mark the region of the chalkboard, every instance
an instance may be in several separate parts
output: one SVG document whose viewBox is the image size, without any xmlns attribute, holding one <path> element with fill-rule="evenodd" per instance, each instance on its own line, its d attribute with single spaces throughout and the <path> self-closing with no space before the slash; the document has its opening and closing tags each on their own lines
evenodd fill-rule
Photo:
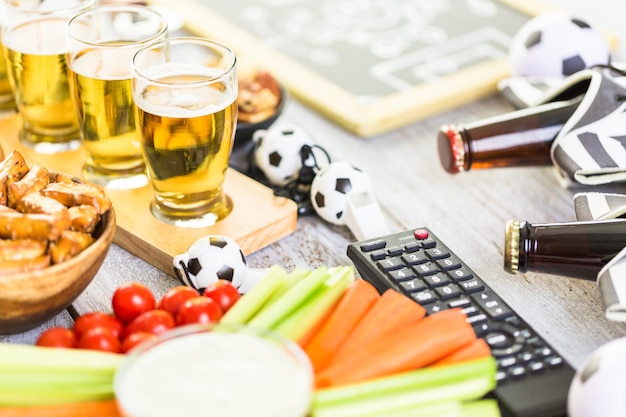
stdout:
<svg viewBox="0 0 626 417">
<path fill-rule="evenodd" d="M 532 17 L 547 10 L 547 6 L 530 0 L 223 0 L 177 0 L 174 7 L 184 15 L 187 29 L 199 35 L 213 38 L 229 45 L 247 62 L 267 69 L 288 88 L 292 95 L 352 132 L 362 136 L 376 135 L 480 98 L 496 91 L 497 81 L 508 75 L 507 53 L 511 39 L 521 26 Z"/>
</svg>

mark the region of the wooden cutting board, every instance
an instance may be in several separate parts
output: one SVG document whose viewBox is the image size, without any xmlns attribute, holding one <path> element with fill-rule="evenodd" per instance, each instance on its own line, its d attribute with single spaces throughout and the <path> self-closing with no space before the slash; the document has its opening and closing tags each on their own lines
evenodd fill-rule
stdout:
<svg viewBox="0 0 626 417">
<path fill-rule="evenodd" d="M 238 243 L 246 255 L 262 248 L 292 233 L 297 226 L 297 204 L 290 199 L 275 196 L 272 190 L 233 169 L 229 168 L 224 187 L 233 203 L 233 210 L 227 218 L 210 227 L 202 228 L 181 228 L 163 223 L 152 216 L 149 205 L 153 197 L 152 189 L 149 185 L 142 188 L 129 190 L 105 190 L 116 211 L 117 226 L 113 242 L 168 274 L 174 275 L 173 264 L 173 257 L 184 252 L 199 238 L 209 235 L 221 235 L 229 237 Z M 85 154 L 83 149 L 51 155 L 38 154 L 18 141 L 18 134 L 21 124 L 21 117 L 16 115 L 0 119 L 0 143 L 6 156 L 14 148 L 20 152 L 31 166 L 36 163 L 52 171 L 67 173 L 80 178 Z"/>
</svg>

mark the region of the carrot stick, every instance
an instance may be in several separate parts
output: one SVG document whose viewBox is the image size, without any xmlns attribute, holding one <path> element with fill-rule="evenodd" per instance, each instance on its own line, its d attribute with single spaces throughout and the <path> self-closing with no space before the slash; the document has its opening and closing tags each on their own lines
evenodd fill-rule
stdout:
<svg viewBox="0 0 626 417">
<path fill-rule="evenodd" d="M 433 363 L 431 366 L 437 366 L 461 363 L 462 362 L 471 360 L 480 359 L 491 356 L 491 351 L 487 343 L 484 339 L 478 339 L 445 357 Z"/>
<path fill-rule="evenodd" d="M 466 315 L 459 309 L 451 309 L 441 311 L 425 318 L 417 323 L 375 340 L 346 356 L 340 361 L 334 361 L 316 375 L 316 388 L 333 387 L 355 383 L 404 371 L 413 370 L 430 364 L 473 342 L 476 338 L 475 332 L 466 319 Z"/>
<path fill-rule="evenodd" d="M 304 345 L 304 349 L 311 361 L 314 371 L 318 371 L 323 367 L 338 348 L 346 339 L 350 333 L 360 321 L 370 308 L 380 297 L 375 287 L 364 279 L 357 279 L 351 283 L 326 319 Z"/>
<path fill-rule="evenodd" d="M 121 417 L 115 399 L 109 400 L 92 401 L 36 406 L 12 407 L 0 407 L 0 417 L 80 417 L 87 416 L 110 417 Z"/>
<path fill-rule="evenodd" d="M 379 339 L 413 325 L 425 317 L 426 311 L 422 306 L 406 296 L 392 289 L 388 289 L 380 296 L 337 350 L 328 363 L 336 362 L 340 362 L 345 358 L 351 355 L 356 351 L 361 350 L 363 346 L 373 340 Z"/>
</svg>

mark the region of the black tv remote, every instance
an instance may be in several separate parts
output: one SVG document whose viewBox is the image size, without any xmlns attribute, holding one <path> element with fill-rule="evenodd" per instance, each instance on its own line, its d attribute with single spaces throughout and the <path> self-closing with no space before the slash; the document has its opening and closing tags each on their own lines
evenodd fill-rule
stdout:
<svg viewBox="0 0 626 417">
<path fill-rule="evenodd" d="M 427 228 L 423 227 L 348 244 L 347 254 L 363 279 L 373 284 L 381 294 L 390 287 L 405 294 L 424 306 L 429 314 L 448 308 L 460 307 L 465 311 L 478 336 L 485 339 L 498 363 L 497 386 L 491 395 L 497 399 L 503 416 L 518 417 L 561 417 L 567 415 L 567 396 L 575 371 L 569 364 L 482 280 L 438 238 Z"/>
</svg>

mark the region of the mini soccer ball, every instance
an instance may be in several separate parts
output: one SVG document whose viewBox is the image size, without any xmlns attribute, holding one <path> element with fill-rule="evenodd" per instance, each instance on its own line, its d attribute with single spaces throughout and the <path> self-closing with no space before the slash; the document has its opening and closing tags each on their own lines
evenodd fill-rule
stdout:
<svg viewBox="0 0 626 417">
<path fill-rule="evenodd" d="M 256 165 L 265 176 L 271 185 L 282 186 L 298 178 L 299 172 L 310 156 L 310 150 L 313 145 L 311 138 L 303 129 L 297 126 L 293 125 L 282 124 L 273 126 L 269 129 L 256 131 L 252 139 L 258 143 L 254 151 L 254 160 Z"/>
<path fill-rule="evenodd" d="M 610 64 L 610 48 L 608 42 L 600 32 L 584 21 L 561 13 L 546 13 L 533 18 L 523 25 L 511 41 L 509 52 L 510 70 L 512 76 L 559 77 L 569 76 L 579 71 L 601 64 Z"/>
<path fill-rule="evenodd" d="M 340 225 L 345 225 L 345 213 L 347 206 L 346 200 L 349 194 L 354 193 L 366 193 L 370 192 L 371 188 L 369 180 L 365 173 L 345 162 L 333 162 L 319 171 L 313 180 L 311 187 L 311 198 L 314 209 L 321 218 L 333 224 Z"/>
<path fill-rule="evenodd" d="M 220 279 L 231 281 L 236 288 L 240 289 L 245 282 L 248 269 L 245 257 L 239 245 L 231 239 L 223 236 L 212 235 L 201 238 L 194 242 L 186 252 L 174 257 L 174 267 L 176 275 L 187 285 L 203 292 L 206 287 Z"/>
<path fill-rule="evenodd" d="M 626 336 L 609 342 L 595 350 L 577 371 L 571 383 L 568 395 L 568 417 L 621 417 L 626 416 Z"/>
</svg>

